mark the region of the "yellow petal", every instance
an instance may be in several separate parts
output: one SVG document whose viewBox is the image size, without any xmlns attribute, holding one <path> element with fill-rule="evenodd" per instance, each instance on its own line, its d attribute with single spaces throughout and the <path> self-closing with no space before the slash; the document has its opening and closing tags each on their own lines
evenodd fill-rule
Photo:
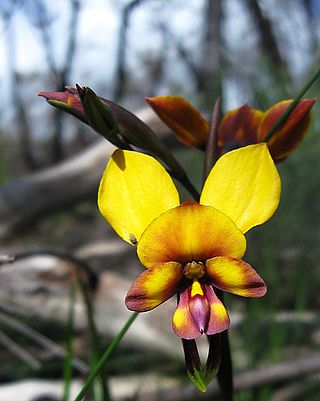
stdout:
<svg viewBox="0 0 320 401">
<path fill-rule="evenodd" d="M 137 248 L 138 256 L 142 264 L 148 268 L 153 266 L 158 263 L 164 263 L 172 261 L 178 262 L 183 264 L 194 261 L 198 262 L 200 261 L 205 262 L 206 260 L 215 256 L 225 256 L 242 257 L 246 248 L 246 242 L 245 238 L 235 224 L 229 217 L 212 207 L 199 205 L 198 203 L 190 202 L 181 205 L 164 213 L 152 222 L 145 231 L 142 236 Z"/>
<path fill-rule="evenodd" d="M 174 295 L 177 291 L 177 287 L 183 276 L 182 273 L 182 266 L 178 263 L 171 262 L 167 263 L 156 265 L 140 274 L 129 290 L 125 302 L 128 309 L 140 312 L 148 311 L 158 306 Z"/>
<path fill-rule="evenodd" d="M 212 280 L 212 284 L 222 290 L 245 297 L 260 297 L 266 294 L 267 289 L 265 283 L 255 270 L 247 263 L 242 260 L 226 256 L 224 257 L 217 257 L 207 260 L 206 265 L 207 273 Z"/>
<path fill-rule="evenodd" d="M 244 233 L 254 226 L 262 224 L 270 218 L 277 208 L 279 202 L 281 186 L 279 175 L 265 143 L 240 148 L 225 154 L 218 161 L 211 171 L 205 183 L 200 200 L 201 204 L 214 207 L 226 214 L 236 223 L 240 230 Z"/>
<path fill-rule="evenodd" d="M 151 222 L 162 213 L 180 204 L 178 193 L 171 178 L 164 168 L 153 158 L 141 153 L 130 151 L 116 150 L 111 157 L 103 175 L 99 188 L 98 199 L 98 205 L 101 213 L 108 221 L 114 229 L 125 241 L 135 244 L 140 238 L 142 233 Z"/>
</svg>

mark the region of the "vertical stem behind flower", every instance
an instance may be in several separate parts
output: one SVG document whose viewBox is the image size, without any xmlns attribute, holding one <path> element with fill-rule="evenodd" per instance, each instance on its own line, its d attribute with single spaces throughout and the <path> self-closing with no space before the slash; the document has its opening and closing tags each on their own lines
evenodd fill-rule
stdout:
<svg viewBox="0 0 320 401">
<path fill-rule="evenodd" d="M 224 401 L 233 401 L 233 374 L 231 356 L 228 334 L 228 332 L 226 331 L 221 333 L 214 335 L 209 339 L 211 347 L 210 346 L 211 355 L 209 352 L 207 363 L 208 364 L 216 347 L 212 347 L 212 343 L 220 346 L 221 341 L 221 359 L 220 366 L 217 373 L 217 376 L 222 396 Z M 216 101 L 214 107 L 212 119 L 206 150 L 203 177 L 203 185 L 205 181 L 215 163 L 219 159 L 218 138 L 218 133 L 221 116 L 221 98 L 219 97 Z M 223 294 L 221 290 L 216 290 L 217 295 L 223 303 Z"/>
<path fill-rule="evenodd" d="M 217 375 L 219 385 L 222 396 L 224 401 L 233 401 L 233 372 L 231 354 L 228 331 L 224 331 L 216 336 L 221 336 L 221 361 L 219 369 Z M 223 294 L 221 290 L 216 290 L 218 298 L 223 302 Z"/>
<path fill-rule="evenodd" d="M 210 129 L 206 149 L 205 156 L 203 176 L 203 184 L 212 168 L 215 163 L 219 157 L 218 142 L 218 131 L 220 122 L 221 114 L 221 99 L 219 96 L 215 102 Z"/>
</svg>

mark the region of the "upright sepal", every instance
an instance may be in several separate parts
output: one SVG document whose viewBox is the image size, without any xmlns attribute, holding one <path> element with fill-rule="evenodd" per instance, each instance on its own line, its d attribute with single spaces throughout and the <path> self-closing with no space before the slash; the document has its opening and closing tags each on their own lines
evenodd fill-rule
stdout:
<svg viewBox="0 0 320 401">
<path fill-rule="evenodd" d="M 145 229 L 155 218 L 166 211 L 179 205 L 179 195 L 171 178 L 164 168 L 154 158 L 138 152 L 128 151 L 118 149 L 114 152 L 109 161 L 100 183 L 98 195 L 98 204 L 100 211 L 112 226 L 119 236 L 131 244 L 136 245 Z"/>
<path fill-rule="evenodd" d="M 264 223 L 271 217 L 279 205 L 281 185 L 280 178 L 276 168 L 268 150 L 266 144 L 262 144 L 251 145 L 231 151 L 223 155 L 217 162 L 211 171 L 205 183 L 200 200 L 200 204 L 211 206 L 219 210 L 224 213 L 232 219 L 243 233 L 247 232 L 250 228 Z"/>
</svg>

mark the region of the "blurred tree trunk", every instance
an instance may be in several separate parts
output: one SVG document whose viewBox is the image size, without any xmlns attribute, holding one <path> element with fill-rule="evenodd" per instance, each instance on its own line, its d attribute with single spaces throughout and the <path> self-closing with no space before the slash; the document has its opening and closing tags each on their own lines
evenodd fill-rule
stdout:
<svg viewBox="0 0 320 401">
<path fill-rule="evenodd" d="M 307 18 L 308 23 L 308 27 L 310 38 L 310 42 L 311 52 L 314 54 L 319 54 L 319 42 L 318 38 L 316 25 L 318 20 L 317 19 L 319 16 L 319 10 L 317 13 L 317 9 L 315 0 L 302 0 L 302 5 Z"/>
<path fill-rule="evenodd" d="M 120 25 L 118 37 L 118 42 L 116 63 L 115 84 L 112 98 L 117 101 L 122 98 L 125 92 L 127 85 L 126 57 L 127 47 L 127 37 L 130 21 L 131 16 L 136 7 L 140 5 L 144 2 L 149 0 L 133 0 L 124 6 L 122 11 L 120 21 Z"/>
<path fill-rule="evenodd" d="M 195 81 L 197 92 L 205 95 L 206 102 L 211 109 L 214 101 L 221 93 L 221 79 L 220 75 L 221 65 L 220 49 L 221 41 L 222 19 L 223 19 L 222 4 L 222 0 L 206 0 L 204 4 L 203 19 L 203 31 L 202 40 L 200 44 L 201 50 L 198 58 L 200 62 L 194 61 L 192 56 L 186 48 L 179 42 L 172 38 L 174 44 L 178 53 L 187 66 Z"/>
<path fill-rule="evenodd" d="M 1 15 L 4 23 L 7 27 L 6 37 L 5 35 L 6 44 L 7 62 L 12 105 L 14 110 L 14 131 L 16 132 L 20 146 L 20 153 L 26 169 L 30 171 L 37 169 L 37 163 L 33 153 L 32 144 L 32 132 L 23 101 L 20 92 L 20 82 L 19 75 L 16 68 L 16 52 L 15 33 L 13 27 L 9 24 L 14 11 L 14 3 L 11 9 L 1 9 Z"/>
<path fill-rule="evenodd" d="M 262 48 L 270 59 L 271 62 L 278 72 L 285 73 L 287 69 L 285 61 L 281 55 L 278 45 L 277 41 L 276 36 L 273 30 L 271 21 L 268 18 L 263 12 L 261 8 L 260 4 L 258 0 L 245 0 L 248 10 L 256 26 L 258 32 L 261 45 Z"/>
<path fill-rule="evenodd" d="M 148 81 L 149 81 L 147 90 L 145 91 L 148 95 L 150 97 L 156 96 L 158 89 L 161 85 L 161 82 L 164 76 L 165 68 L 167 61 L 167 57 L 169 46 L 170 36 L 168 30 L 168 25 L 161 23 L 159 26 L 159 31 L 161 32 L 161 36 L 162 40 L 160 49 L 158 55 L 149 61 L 149 66 L 148 70 L 149 74 L 148 77 Z"/>
<path fill-rule="evenodd" d="M 71 0 L 70 25 L 68 30 L 68 34 L 66 38 L 67 44 L 62 68 L 60 70 L 56 70 L 56 88 L 57 92 L 64 91 L 66 85 L 70 84 L 69 81 L 76 48 L 76 36 L 80 12 L 81 4 L 79 0 Z M 53 158 L 54 162 L 58 162 L 62 160 L 64 156 L 63 147 L 63 115 L 65 114 L 58 109 L 54 109 L 54 121 L 56 122 L 53 137 Z"/>
<path fill-rule="evenodd" d="M 29 4 L 29 18 L 35 26 L 40 32 L 42 44 L 47 64 L 49 68 L 55 87 L 54 91 L 63 91 L 65 87 L 69 82 L 72 65 L 74 58 L 76 46 L 76 36 L 81 6 L 81 0 L 69 0 L 70 4 L 70 18 L 69 27 L 66 31 L 65 37 L 65 52 L 61 68 L 57 67 L 53 45 L 54 36 L 51 28 L 54 21 L 44 0 L 35 0 Z M 52 151 L 54 163 L 61 161 L 64 157 L 63 146 L 63 123 L 64 113 L 56 108 L 53 113 L 53 128 Z"/>
<path fill-rule="evenodd" d="M 203 53 L 201 59 L 203 64 L 200 66 L 201 80 L 201 85 L 200 90 L 206 92 L 209 100 L 216 99 L 221 93 L 221 81 L 220 77 L 221 61 L 220 51 L 221 39 L 222 13 L 222 4 L 221 0 L 206 0 L 203 17 L 204 22 L 203 43 Z"/>
</svg>

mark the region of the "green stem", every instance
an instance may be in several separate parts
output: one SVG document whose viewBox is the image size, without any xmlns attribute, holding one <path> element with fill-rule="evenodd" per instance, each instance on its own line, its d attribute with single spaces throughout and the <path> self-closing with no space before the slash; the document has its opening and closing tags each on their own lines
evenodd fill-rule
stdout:
<svg viewBox="0 0 320 401">
<path fill-rule="evenodd" d="M 87 379 L 85 383 L 77 396 L 74 401 L 81 401 L 85 394 L 92 384 L 95 379 L 103 368 L 105 364 L 114 350 L 120 342 L 137 317 L 139 313 L 135 311 L 130 317 L 118 334 L 107 349 Z"/>
<path fill-rule="evenodd" d="M 91 339 L 92 351 L 92 363 L 94 367 L 98 361 L 100 355 L 102 351 L 101 343 L 94 319 L 94 312 L 91 297 L 90 291 L 88 287 L 85 282 L 81 278 L 79 273 L 78 275 L 78 279 L 84 300 L 86 308 L 89 330 Z M 103 401 L 112 401 L 107 380 L 107 376 L 105 371 L 102 368 L 99 374 L 100 377 L 98 382 L 99 386 L 98 387 L 100 395 L 99 399 Z"/>
<path fill-rule="evenodd" d="M 63 400 L 65 401 L 69 400 L 70 389 L 72 377 L 72 360 L 73 354 L 72 339 L 74 327 L 74 318 L 75 296 L 75 291 L 74 286 L 71 286 L 70 291 L 70 301 L 68 317 L 67 333 L 66 356 L 64 362 L 64 389 Z"/>
<path fill-rule="evenodd" d="M 309 79 L 298 94 L 294 99 L 286 110 L 276 122 L 271 129 L 267 135 L 264 139 L 264 142 L 268 142 L 285 121 L 294 109 L 298 103 L 304 95 L 312 85 L 318 78 L 320 75 L 320 67 L 318 67 L 313 73 Z"/>
</svg>

